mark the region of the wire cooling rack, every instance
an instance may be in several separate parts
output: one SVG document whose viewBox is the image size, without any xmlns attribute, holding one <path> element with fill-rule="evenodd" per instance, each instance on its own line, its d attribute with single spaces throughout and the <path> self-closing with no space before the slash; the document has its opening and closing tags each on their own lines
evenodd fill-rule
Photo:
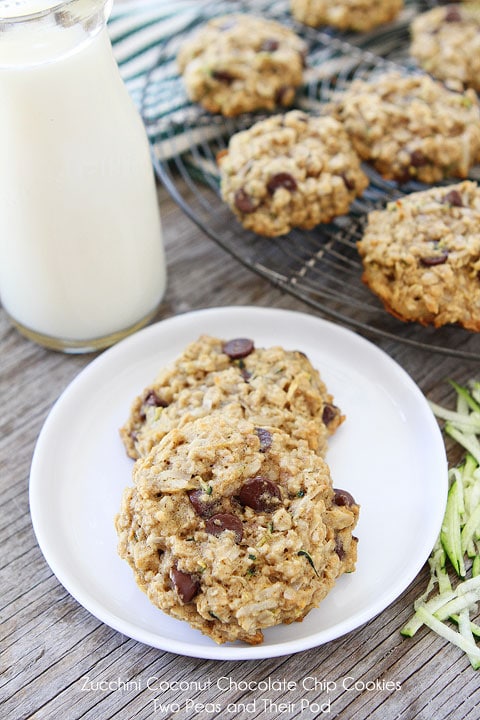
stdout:
<svg viewBox="0 0 480 720">
<path fill-rule="evenodd" d="M 363 166 L 371 181 L 363 196 L 352 204 L 349 214 L 309 231 L 293 231 L 279 238 L 266 238 L 244 230 L 220 198 L 216 155 L 227 147 L 230 136 L 266 116 L 260 113 L 228 118 L 209 114 L 187 100 L 175 63 L 176 53 L 188 35 L 213 16 L 236 11 L 248 11 L 247 3 L 229 1 L 203 7 L 199 13 L 190 17 L 181 30 L 159 49 L 158 62 L 148 76 L 143 99 L 142 112 L 152 144 L 155 171 L 173 198 L 188 216 L 214 241 L 245 266 L 325 316 L 340 322 L 366 335 L 396 340 L 422 349 L 465 359 L 479 360 L 480 354 L 480 335 L 452 326 L 437 329 L 399 321 L 384 310 L 382 303 L 361 283 L 362 267 L 355 245 L 362 236 L 368 211 L 384 206 L 387 201 L 427 187 L 413 181 L 404 185 L 386 181 L 368 166 Z M 355 78 L 368 79 L 378 72 L 394 68 L 404 73 L 418 72 L 408 53 L 408 29 L 410 21 L 419 8 L 418 3 L 409 3 L 399 21 L 378 32 L 355 36 L 315 30 L 298 25 L 285 10 L 285 3 L 263 0 L 262 14 L 279 20 L 303 36 L 309 45 L 308 64 L 304 85 L 298 93 L 295 106 L 317 114 L 331 98 L 333 93 L 343 89 Z M 476 179 L 476 167 L 471 178 Z"/>
</svg>

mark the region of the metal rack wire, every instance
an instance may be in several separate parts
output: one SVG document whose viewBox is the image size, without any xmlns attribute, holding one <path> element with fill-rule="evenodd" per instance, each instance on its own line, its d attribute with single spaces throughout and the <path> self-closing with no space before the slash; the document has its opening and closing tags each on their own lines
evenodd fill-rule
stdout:
<svg viewBox="0 0 480 720">
<path fill-rule="evenodd" d="M 383 206 L 387 201 L 426 187 L 415 182 L 404 185 L 386 181 L 370 168 L 364 167 L 371 181 L 363 196 L 354 202 L 348 215 L 309 231 L 294 231 L 280 238 L 264 238 L 243 229 L 220 198 L 216 155 L 227 146 L 230 136 L 263 117 L 262 113 L 231 118 L 210 115 L 188 102 L 174 60 L 179 44 L 206 18 L 204 9 L 186 30 L 160 48 L 158 62 L 149 75 L 144 92 L 143 114 L 152 143 L 155 171 L 173 198 L 190 218 L 212 239 L 246 267 L 307 304 L 311 308 L 368 336 L 388 338 L 426 350 L 476 361 L 480 356 L 480 335 L 452 326 L 437 329 L 422 327 L 415 323 L 404 323 L 389 315 L 378 300 L 361 282 L 362 268 L 355 243 L 361 238 L 369 210 Z M 289 16 L 281 17 L 281 1 L 269 4 L 272 16 L 293 27 L 309 44 L 309 66 L 304 85 L 297 95 L 296 106 L 317 114 L 331 97 L 357 77 L 367 79 L 377 72 L 392 68 L 409 73 L 418 71 L 404 50 L 413 9 L 410 5 L 406 18 L 380 32 L 356 38 L 353 45 L 350 37 L 316 31 L 296 25 Z M 222 10 L 217 3 L 215 14 Z"/>
</svg>

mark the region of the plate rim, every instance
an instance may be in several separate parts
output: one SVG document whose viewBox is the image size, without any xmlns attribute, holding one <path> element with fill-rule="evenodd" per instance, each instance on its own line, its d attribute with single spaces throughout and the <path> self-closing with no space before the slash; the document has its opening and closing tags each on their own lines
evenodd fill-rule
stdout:
<svg viewBox="0 0 480 720">
<path fill-rule="evenodd" d="M 201 308 L 177 314 L 152 324 L 124 339 L 92 360 L 68 383 L 49 411 L 38 436 L 32 458 L 29 481 L 29 498 L 31 519 L 36 538 L 45 560 L 58 581 L 78 603 L 101 622 L 132 639 L 158 649 L 190 657 L 218 660 L 247 660 L 277 657 L 305 651 L 339 638 L 363 626 L 395 602 L 417 576 L 427 559 L 436 539 L 432 534 L 422 544 L 431 546 L 427 554 L 420 553 L 415 563 L 411 563 L 408 573 L 403 572 L 401 582 L 393 586 L 385 601 L 384 595 L 379 602 L 371 604 L 361 613 L 349 617 L 327 629 L 311 634 L 306 638 L 283 641 L 272 645 L 245 646 L 232 644 L 220 645 L 194 645 L 178 639 L 170 639 L 131 623 L 107 610 L 88 589 L 79 589 L 71 579 L 71 574 L 59 566 L 44 535 L 38 477 L 39 467 L 44 460 L 49 430 L 71 394 L 81 382 L 88 382 L 89 376 L 112 362 L 144 339 L 148 341 L 149 336 L 154 337 L 166 326 L 192 322 L 200 317 L 234 315 L 276 316 L 290 319 L 299 318 L 326 328 L 374 353 L 407 384 L 416 397 L 431 414 L 431 434 L 442 452 L 436 455 L 436 463 L 443 468 L 445 482 L 438 483 L 437 515 L 439 532 L 443 517 L 448 488 L 448 464 L 443 436 L 426 398 L 419 387 L 403 367 L 381 348 L 352 330 L 315 315 L 296 310 L 246 305 Z"/>
</svg>

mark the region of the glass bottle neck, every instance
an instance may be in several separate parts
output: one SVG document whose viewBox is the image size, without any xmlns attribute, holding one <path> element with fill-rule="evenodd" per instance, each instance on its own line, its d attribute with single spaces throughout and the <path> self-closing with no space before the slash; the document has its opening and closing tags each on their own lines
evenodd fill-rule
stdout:
<svg viewBox="0 0 480 720">
<path fill-rule="evenodd" d="M 106 27 L 106 22 L 113 0 L 68 0 L 61 2 L 50 0 L 0 0 L 0 68 L 19 69 L 58 60 L 75 52 L 84 44 Z M 3 14 L 7 5 L 16 7 L 17 12 L 16 16 L 7 17 Z M 31 11 L 36 6 L 37 12 L 22 12 L 27 9 Z"/>
</svg>

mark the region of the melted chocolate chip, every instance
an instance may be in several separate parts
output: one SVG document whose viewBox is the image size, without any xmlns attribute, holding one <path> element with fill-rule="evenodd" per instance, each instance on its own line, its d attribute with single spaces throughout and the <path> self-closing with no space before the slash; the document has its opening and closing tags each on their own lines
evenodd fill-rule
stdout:
<svg viewBox="0 0 480 720">
<path fill-rule="evenodd" d="M 347 491 L 340 489 L 334 488 L 334 501 L 336 505 L 349 507 L 356 504 L 354 499 L 352 495 Z"/>
<path fill-rule="evenodd" d="M 236 208 L 241 212 L 247 214 L 251 213 L 255 211 L 257 206 L 254 200 L 241 188 L 235 192 L 234 199 L 234 203 Z"/>
<path fill-rule="evenodd" d="M 150 390 L 145 397 L 143 401 L 143 405 L 146 405 L 156 407 L 168 407 L 168 403 L 157 395 L 157 394 L 154 390 Z"/>
<path fill-rule="evenodd" d="M 343 560 L 345 556 L 345 552 L 343 546 L 343 544 L 341 538 L 337 535 L 335 539 L 335 551 L 341 561 Z"/>
<path fill-rule="evenodd" d="M 412 167 L 420 167 L 426 165 L 428 161 L 424 154 L 419 150 L 414 150 L 410 155 L 410 163 Z"/>
<path fill-rule="evenodd" d="M 458 191 L 454 189 L 452 189 L 444 196 L 442 201 L 444 204 L 448 204 L 452 206 L 459 207 L 463 207 L 462 197 Z"/>
<path fill-rule="evenodd" d="M 286 85 L 282 85 L 276 90 L 275 97 L 275 103 L 278 105 L 287 105 L 291 102 L 293 87 Z"/>
<path fill-rule="evenodd" d="M 249 382 L 252 376 L 252 373 L 244 367 L 242 367 L 241 369 L 240 367 L 240 372 L 245 382 Z"/>
<path fill-rule="evenodd" d="M 324 406 L 322 413 L 322 421 L 325 425 L 329 425 L 338 415 L 338 408 L 334 405 L 327 402 Z"/>
<path fill-rule="evenodd" d="M 214 70 L 210 73 L 212 78 L 218 81 L 229 85 L 233 82 L 235 78 L 232 74 L 227 71 L 218 70 Z"/>
<path fill-rule="evenodd" d="M 245 338 L 236 338 L 224 343 L 222 347 L 222 352 L 232 359 L 240 359 L 249 355 L 254 349 L 254 343 L 251 339 Z"/>
<path fill-rule="evenodd" d="M 426 256 L 420 258 L 420 264 L 426 267 L 429 267 L 438 265 L 443 264 L 447 261 L 448 257 L 448 250 L 444 249 L 438 255 Z"/>
<path fill-rule="evenodd" d="M 456 7 L 448 7 L 445 14 L 444 18 L 445 22 L 461 22 L 462 16 L 460 10 Z"/>
<path fill-rule="evenodd" d="M 271 447 L 272 443 L 272 434 L 267 429 L 263 428 L 255 428 L 255 431 L 260 441 L 260 451 L 265 452 Z"/>
<path fill-rule="evenodd" d="M 200 589 L 200 583 L 191 574 L 179 570 L 175 566 L 170 573 L 173 586 L 183 603 L 189 603 L 198 593 Z"/>
<path fill-rule="evenodd" d="M 281 172 L 274 175 L 270 178 L 267 184 L 267 189 L 271 195 L 278 189 L 282 187 L 286 189 L 291 192 L 294 192 L 297 188 L 297 184 L 295 180 L 291 174 L 285 172 Z"/>
<path fill-rule="evenodd" d="M 215 512 L 216 502 L 212 497 L 201 489 L 196 489 L 188 492 L 188 496 L 191 504 L 198 515 L 204 518 L 208 518 Z"/>
<path fill-rule="evenodd" d="M 346 188 L 349 190 L 354 190 L 356 186 L 354 181 L 348 177 L 345 173 L 342 173 L 341 176 Z"/>
<path fill-rule="evenodd" d="M 238 544 L 242 541 L 243 535 L 243 525 L 241 520 L 236 516 L 230 513 L 219 513 L 214 515 L 207 520 L 205 528 L 207 533 L 211 534 L 217 537 L 225 531 L 229 530 L 234 532 L 235 536 L 235 540 Z"/>
<path fill-rule="evenodd" d="M 239 502 L 243 505 L 251 508 L 257 512 L 270 512 L 276 509 L 279 505 L 281 501 L 281 492 L 279 487 L 273 482 L 260 476 L 248 479 L 242 486 L 238 496 Z"/>
</svg>

